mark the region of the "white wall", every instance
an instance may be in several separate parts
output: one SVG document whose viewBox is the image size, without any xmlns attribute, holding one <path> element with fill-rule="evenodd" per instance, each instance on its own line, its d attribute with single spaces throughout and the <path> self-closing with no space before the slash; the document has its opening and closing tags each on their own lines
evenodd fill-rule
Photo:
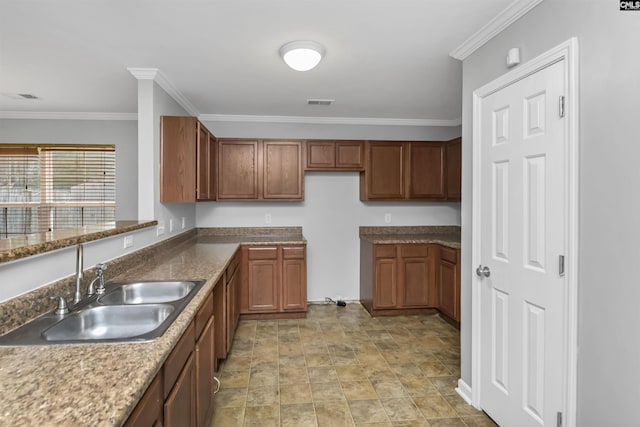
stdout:
<svg viewBox="0 0 640 427">
<path fill-rule="evenodd" d="M 359 174 L 354 172 L 306 172 L 305 177 L 305 201 L 301 203 L 203 203 L 197 205 L 197 223 L 199 227 L 302 226 L 304 235 L 308 242 L 307 251 L 307 292 L 309 301 L 323 301 L 325 297 L 339 297 L 349 300 L 359 300 L 359 226 L 410 225 L 459 225 L 459 203 L 422 203 L 372 202 L 364 203 L 359 200 Z M 384 224 L 384 213 L 392 213 L 392 224 Z M 265 224 L 265 216 L 268 212 L 272 217 L 272 225 Z"/>
<path fill-rule="evenodd" d="M 636 188 L 640 180 L 638 161 L 640 157 L 638 106 L 640 95 L 640 56 L 638 52 L 640 17 L 637 12 L 618 11 L 618 2 L 592 1 L 546 0 L 463 62 L 463 185 L 462 224 L 463 240 L 462 293 L 462 378 L 471 385 L 470 291 L 472 270 L 470 263 L 472 198 L 471 144 L 472 132 L 472 91 L 506 72 L 505 59 L 508 48 L 520 46 L 523 62 L 575 36 L 579 39 L 580 93 L 580 160 L 579 327 L 577 426 L 640 426 L 640 368 L 640 342 L 637 338 L 640 312 L 637 307 L 640 300 L 640 264 L 637 259 L 640 228 L 637 224 L 640 207 L 640 196 Z"/>
<path fill-rule="evenodd" d="M 265 214 L 269 213 L 272 218 L 271 226 L 302 226 L 304 235 L 308 242 L 307 281 L 308 301 L 323 301 L 326 296 L 334 298 L 338 296 L 348 300 L 359 300 L 359 226 L 408 225 L 460 225 L 460 204 L 435 202 L 361 202 L 359 198 L 359 174 L 355 172 L 306 172 L 305 177 L 305 202 L 264 203 L 237 203 L 219 202 L 197 203 L 197 227 L 265 227 Z M 218 137 L 304 138 L 426 140 L 448 140 L 459 136 L 459 127 L 346 126 L 205 122 L 206 127 Z M 392 224 L 384 224 L 384 213 L 392 213 Z"/>
<path fill-rule="evenodd" d="M 52 120 L 30 119 L 0 119 L 0 143 L 72 144 L 114 144 L 116 148 L 116 220 L 128 220 L 137 219 L 138 202 L 137 173 L 137 121 L 91 120 Z"/>
<path fill-rule="evenodd" d="M 76 246 L 69 247 L 14 261 L 0 264 L 0 302 L 5 301 L 34 290 L 75 274 L 76 262 Z M 84 244 L 84 269 L 92 268 L 97 263 L 106 262 L 148 246 L 158 241 L 155 227 L 150 227 L 125 234 L 133 237 L 133 245 L 124 250 L 124 234 L 90 242 Z M 105 277 L 109 278 L 108 269 Z"/>
</svg>

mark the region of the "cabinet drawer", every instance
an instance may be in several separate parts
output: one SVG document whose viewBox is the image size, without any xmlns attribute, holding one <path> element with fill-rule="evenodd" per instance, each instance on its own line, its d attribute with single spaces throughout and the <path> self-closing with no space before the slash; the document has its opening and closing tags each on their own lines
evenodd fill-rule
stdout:
<svg viewBox="0 0 640 427">
<path fill-rule="evenodd" d="M 277 259 L 277 248 L 273 247 L 263 247 L 265 248 L 258 247 L 253 248 L 249 248 L 248 253 L 248 260 L 263 260 L 267 259 L 271 260 L 273 259 Z"/>
<path fill-rule="evenodd" d="M 402 257 L 424 257 L 428 256 L 428 246 L 421 244 L 410 244 L 406 245 L 401 245 L 401 251 Z"/>
<path fill-rule="evenodd" d="M 167 397 L 187 360 L 191 354 L 195 346 L 195 329 L 193 321 L 187 329 L 176 345 L 173 351 L 166 360 L 164 367 L 164 397 Z"/>
<path fill-rule="evenodd" d="M 210 293 L 196 315 L 195 322 L 195 335 L 196 339 L 199 338 L 209 319 L 213 313 L 213 293 Z"/>
<path fill-rule="evenodd" d="M 284 247 L 283 250 L 283 258 L 286 259 L 304 259 L 304 247 Z"/>
<path fill-rule="evenodd" d="M 455 249 L 450 248 L 442 246 L 440 246 L 440 258 L 443 260 L 448 261 L 452 263 L 457 263 L 457 250 Z"/>
<path fill-rule="evenodd" d="M 396 246 L 394 245 L 376 245 L 375 248 L 375 257 L 378 258 L 395 258 L 396 256 Z"/>
</svg>

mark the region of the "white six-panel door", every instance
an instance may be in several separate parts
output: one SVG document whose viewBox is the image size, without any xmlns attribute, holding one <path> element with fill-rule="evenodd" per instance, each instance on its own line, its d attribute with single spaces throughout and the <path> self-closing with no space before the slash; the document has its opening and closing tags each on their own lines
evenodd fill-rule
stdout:
<svg viewBox="0 0 640 427">
<path fill-rule="evenodd" d="M 481 389 L 480 406 L 503 427 L 555 426 L 557 413 L 562 409 L 564 279 L 559 272 L 559 257 L 565 253 L 565 162 L 566 136 L 565 121 L 560 115 L 559 98 L 565 94 L 564 72 L 565 61 L 559 61 L 482 99 L 480 115 L 480 194 L 473 195 L 480 198 L 480 261 L 484 270 L 479 271 L 481 331 Z"/>
</svg>

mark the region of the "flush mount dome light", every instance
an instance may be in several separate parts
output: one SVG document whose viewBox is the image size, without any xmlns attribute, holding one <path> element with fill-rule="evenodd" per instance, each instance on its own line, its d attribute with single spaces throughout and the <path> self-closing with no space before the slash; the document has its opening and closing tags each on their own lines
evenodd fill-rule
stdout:
<svg viewBox="0 0 640 427">
<path fill-rule="evenodd" d="M 280 49 L 280 55 L 287 64 L 288 66 L 297 71 L 308 71 L 315 67 L 321 60 L 325 52 L 323 46 L 316 42 L 312 41 L 293 41 L 283 45 Z"/>
</svg>

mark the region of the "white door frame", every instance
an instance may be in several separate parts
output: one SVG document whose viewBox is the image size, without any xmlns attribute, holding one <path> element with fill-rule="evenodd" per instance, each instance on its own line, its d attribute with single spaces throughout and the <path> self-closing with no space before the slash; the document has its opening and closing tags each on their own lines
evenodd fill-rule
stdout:
<svg viewBox="0 0 640 427">
<path fill-rule="evenodd" d="M 564 183 L 567 196 L 565 208 L 565 239 L 566 245 L 565 264 L 565 299 L 563 327 L 564 347 L 563 374 L 563 426 L 574 427 L 576 423 L 577 365 L 577 350 L 578 256 L 578 177 L 579 158 L 578 153 L 578 40 L 574 37 L 510 71 L 473 92 L 473 206 L 472 210 L 473 238 L 471 271 L 472 279 L 472 373 L 471 404 L 480 409 L 481 381 L 481 356 L 480 352 L 481 330 L 480 301 L 480 278 L 475 275 L 475 267 L 480 264 L 481 244 L 480 238 L 481 214 L 481 202 L 478 198 L 481 186 L 480 166 L 481 162 L 480 146 L 481 132 L 481 107 L 483 98 L 556 62 L 565 60 L 565 117 L 568 121 L 565 134 L 567 143 L 565 150 L 566 165 L 564 177 Z"/>
</svg>

